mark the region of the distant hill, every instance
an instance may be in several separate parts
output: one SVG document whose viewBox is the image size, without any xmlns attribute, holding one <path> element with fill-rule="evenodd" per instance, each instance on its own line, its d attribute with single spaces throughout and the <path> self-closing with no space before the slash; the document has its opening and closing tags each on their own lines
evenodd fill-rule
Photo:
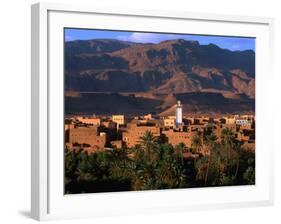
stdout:
<svg viewBox="0 0 281 224">
<path fill-rule="evenodd" d="M 69 41 L 65 42 L 65 54 L 68 55 L 92 54 L 99 53 L 106 53 L 115 51 L 128 47 L 128 46 L 137 45 L 137 43 L 130 42 L 126 41 L 121 41 L 113 39 L 95 39 L 91 40 L 81 40 Z"/>
<path fill-rule="evenodd" d="M 196 41 L 188 41 L 180 39 L 164 41 L 157 44 L 144 44 L 106 39 L 74 41 L 65 42 L 65 91 L 101 93 L 120 93 L 122 97 L 115 98 L 116 108 L 102 100 L 98 102 L 103 109 L 92 108 L 90 112 L 101 111 L 118 110 L 123 99 L 129 100 L 123 107 L 130 111 L 153 111 L 161 113 L 173 106 L 174 102 L 178 99 L 189 105 L 185 112 L 196 110 L 207 110 L 217 112 L 227 112 L 231 111 L 242 112 L 253 112 L 255 95 L 255 52 L 250 50 L 242 51 L 232 51 L 220 48 L 213 44 L 201 45 Z M 81 93 L 79 97 L 68 96 L 66 100 L 67 106 L 70 99 L 76 100 L 67 112 L 75 112 L 85 106 L 75 102 L 84 99 L 85 95 Z M 133 95 L 138 102 L 141 98 L 142 104 L 146 100 L 155 100 L 156 104 L 148 104 L 148 108 L 136 109 L 136 105 L 130 101 Z M 207 99 L 212 99 L 206 107 L 202 106 Z M 108 94 L 104 98 L 111 101 L 112 95 Z"/>
<path fill-rule="evenodd" d="M 142 115 L 149 113 L 159 113 L 161 112 L 160 108 L 161 100 L 145 98 L 141 97 L 136 97 L 132 95 L 125 96 L 117 93 L 80 93 L 80 96 L 70 96 L 68 94 L 65 98 L 65 110 L 67 114 L 91 114 L 96 113 L 94 114 L 110 115 L 114 113 L 120 114 L 118 113 L 133 115 L 137 114 Z"/>
</svg>

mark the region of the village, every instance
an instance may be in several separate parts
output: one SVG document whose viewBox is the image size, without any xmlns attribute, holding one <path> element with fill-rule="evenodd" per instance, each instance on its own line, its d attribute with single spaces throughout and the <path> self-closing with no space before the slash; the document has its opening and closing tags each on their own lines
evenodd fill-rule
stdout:
<svg viewBox="0 0 281 224">
<path fill-rule="evenodd" d="M 106 150 L 119 149 L 123 147 L 131 148 L 138 144 L 140 139 L 146 132 L 150 132 L 156 137 L 163 139 L 174 147 L 182 142 L 187 148 L 191 148 L 193 140 L 196 136 L 203 139 L 204 135 L 210 131 L 213 131 L 219 141 L 222 134 L 222 130 L 227 128 L 232 131 L 235 136 L 236 140 L 241 142 L 244 148 L 253 151 L 255 150 L 255 119 L 253 115 L 236 115 L 220 117 L 187 117 L 182 115 L 182 106 L 179 100 L 175 106 L 175 116 L 160 117 L 149 114 L 142 116 L 130 118 L 120 114 L 114 114 L 111 116 L 73 116 L 65 118 L 65 147 L 70 150 L 83 150 L 89 153 L 97 151 Z M 208 147 L 202 147 L 200 153 L 204 155 L 208 154 Z"/>
</svg>

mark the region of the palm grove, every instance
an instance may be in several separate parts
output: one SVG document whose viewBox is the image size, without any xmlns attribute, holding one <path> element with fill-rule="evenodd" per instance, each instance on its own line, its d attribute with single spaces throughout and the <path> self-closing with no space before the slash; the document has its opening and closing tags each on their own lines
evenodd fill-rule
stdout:
<svg viewBox="0 0 281 224">
<path fill-rule="evenodd" d="M 221 137 L 219 141 L 212 130 L 202 135 L 199 134 L 192 139 L 192 144 L 191 148 L 186 147 L 183 143 L 173 147 L 162 137 L 155 137 L 151 132 L 147 132 L 139 139 L 139 143 L 132 148 L 128 148 L 124 147 L 120 149 L 107 150 L 88 154 L 82 150 L 78 151 L 65 149 L 65 194 L 80 193 L 109 192 L 120 191 L 143 190 L 166 189 L 236 185 L 248 185 L 255 184 L 255 153 L 244 148 L 241 142 L 237 141 L 232 131 L 228 129 L 223 129 Z M 200 152 L 203 147 L 207 147 L 209 151 L 209 155 L 203 155 Z M 187 154 L 193 156 L 185 156 Z"/>
</svg>

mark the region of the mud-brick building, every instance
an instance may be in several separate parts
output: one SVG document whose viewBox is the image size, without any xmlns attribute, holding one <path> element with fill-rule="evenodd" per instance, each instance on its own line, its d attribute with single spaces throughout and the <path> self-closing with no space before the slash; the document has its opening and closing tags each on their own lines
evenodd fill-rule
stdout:
<svg viewBox="0 0 281 224">
<path fill-rule="evenodd" d="M 101 122 L 101 119 L 96 117 L 87 117 L 79 116 L 74 118 L 76 119 L 76 120 L 84 124 L 91 125 L 100 126 Z"/>
<path fill-rule="evenodd" d="M 123 115 L 112 115 L 112 118 L 111 118 L 113 122 L 115 122 L 117 124 L 117 128 L 119 128 L 119 126 L 125 125 L 125 116 Z"/>
<path fill-rule="evenodd" d="M 69 143 L 74 144 L 76 143 L 81 144 L 86 144 L 91 146 L 92 147 L 101 149 L 105 147 L 106 143 L 106 133 L 102 132 L 99 132 L 97 127 L 95 126 L 90 126 L 88 127 L 78 127 L 71 129 L 69 129 L 69 135 L 68 137 Z"/>
<path fill-rule="evenodd" d="M 191 147 L 192 141 L 192 140 L 197 133 L 198 132 L 191 132 L 177 131 L 170 129 L 171 130 L 166 130 L 161 133 L 166 136 L 168 143 L 174 146 L 178 145 L 180 143 L 184 143 L 187 147 Z"/>
<path fill-rule="evenodd" d="M 123 132 L 122 137 L 123 142 L 125 143 L 127 147 L 132 147 L 139 143 L 140 141 L 140 137 L 144 136 L 144 135 L 147 131 L 151 132 L 154 136 L 159 137 L 160 137 L 161 133 L 161 128 L 158 126 L 151 124 L 129 123 L 127 128 L 126 131 Z"/>
</svg>

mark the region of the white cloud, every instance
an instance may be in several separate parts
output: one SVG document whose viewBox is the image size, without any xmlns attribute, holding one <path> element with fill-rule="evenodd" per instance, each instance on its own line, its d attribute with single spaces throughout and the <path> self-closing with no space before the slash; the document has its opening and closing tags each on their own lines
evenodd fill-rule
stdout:
<svg viewBox="0 0 281 224">
<path fill-rule="evenodd" d="M 66 35 L 65 38 L 66 41 L 70 41 L 74 40 L 74 38 L 70 36 Z"/>
<path fill-rule="evenodd" d="M 181 37 L 180 35 L 168 34 L 147 33 L 142 33 L 136 32 L 128 36 L 118 36 L 117 39 L 125 41 L 137 42 L 142 43 L 158 43 L 165 40 L 172 39 L 177 39 Z"/>
<path fill-rule="evenodd" d="M 230 49 L 233 50 L 240 50 L 244 47 L 239 44 L 232 44 Z"/>
</svg>

